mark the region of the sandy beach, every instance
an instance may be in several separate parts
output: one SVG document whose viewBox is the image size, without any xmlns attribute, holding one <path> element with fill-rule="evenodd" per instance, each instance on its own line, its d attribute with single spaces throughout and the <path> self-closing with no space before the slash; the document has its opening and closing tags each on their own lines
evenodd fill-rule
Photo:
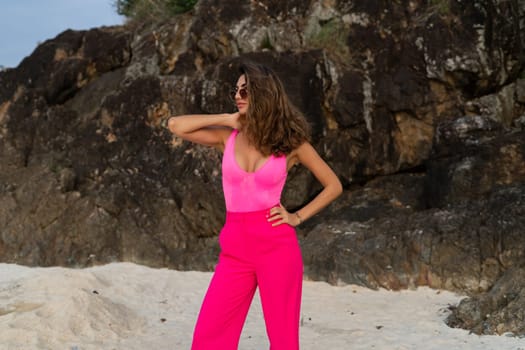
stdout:
<svg viewBox="0 0 525 350">
<path fill-rule="evenodd" d="M 83 269 L 53 268 L 32 268 L 9 264 L 0 264 L 0 350 L 43 349 L 93 350 L 108 349 L 190 349 L 193 326 L 204 294 L 212 273 L 198 272 L 184 272 L 165 269 L 154 269 L 130 263 L 114 263 L 107 265 Z M 301 350 L 381 349 L 396 350 L 420 349 L 525 350 L 525 339 L 502 336 L 479 336 L 460 329 L 451 329 L 442 322 L 448 313 L 448 306 L 457 304 L 463 297 L 450 292 L 421 288 L 415 290 L 396 292 L 381 290 L 375 291 L 354 285 L 334 286 L 322 282 L 304 281 L 301 329 Z M 269 349 L 259 299 L 256 295 L 242 334 L 239 350 L 256 350 Z"/>
</svg>

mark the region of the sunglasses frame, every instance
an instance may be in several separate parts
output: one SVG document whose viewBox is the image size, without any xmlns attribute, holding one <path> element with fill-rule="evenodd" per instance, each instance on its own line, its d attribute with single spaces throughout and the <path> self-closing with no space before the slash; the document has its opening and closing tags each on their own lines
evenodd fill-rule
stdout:
<svg viewBox="0 0 525 350">
<path fill-rule="evenodd" d="M 239 88 L 239 87 L 232 88 L 230 91 L 230 98 L 234 101 L 237 94 L 237 91 L 242 99 L 247 99 L 248 97 L 248 91 L 247 86 L 243 86 Z"/>
</svg>

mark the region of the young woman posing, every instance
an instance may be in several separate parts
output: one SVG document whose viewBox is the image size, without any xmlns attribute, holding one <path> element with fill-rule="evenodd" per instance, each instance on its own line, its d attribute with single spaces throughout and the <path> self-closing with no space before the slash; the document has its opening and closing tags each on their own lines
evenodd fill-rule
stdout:
<svg viewBox="0 0 525 350">
<path fill-rule="evenodd" d="M 222 169 L 223 188 L 227 211 L 225 224 L 219 235 L 220 253 L 218 263 L 201 308 L 194 332 L 192 350 L 236 350 L 248 310 L 257 286 L 259 290 L 271 350 L 299 350 L 299 326 L 303 268 L 301 254 L 294 227 L 313 216 L 341 194 L 342 186 L 336 175 L 309 143 L 309 127 L 303 115 L 291 104 L 277 75 L 266 66 L 248 62 L 241 66 L 241 72 L 232 95 L 239 112 L 228 114 L 204 115 L 187 115 L 168 118 L 167 124 L 170 131 L 185 140 L 217 148 L 223 152 Z M 290 213 L 281 204 L 281 195 L 289 168 L 299 163 L 308 168 L 323 186 L 323 190 L 311 201 L 297 212 Z"/>
</svg>

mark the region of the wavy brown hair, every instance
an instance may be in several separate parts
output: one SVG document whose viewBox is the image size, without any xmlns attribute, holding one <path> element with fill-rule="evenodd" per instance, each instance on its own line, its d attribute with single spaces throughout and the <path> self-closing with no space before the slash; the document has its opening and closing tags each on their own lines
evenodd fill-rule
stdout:
<svg viewBox="0 0 525 350">
<path fill-rule="evenodd" d="M 260 152 L 265 156 L 273 155 L 280 156 L 288 154 L 305 142 L 310 140 L 310 127 L 304 116 L 289 99 L 279 78 L 271 69 L 261 64 L 250 62 L 243 62 L 240 67 L 240 73 L 245 75 L 249 103 L 247 113 L 239 118 L 240 128 L 246 134 L 248 139 L 255 147 Z"/>
</svg>

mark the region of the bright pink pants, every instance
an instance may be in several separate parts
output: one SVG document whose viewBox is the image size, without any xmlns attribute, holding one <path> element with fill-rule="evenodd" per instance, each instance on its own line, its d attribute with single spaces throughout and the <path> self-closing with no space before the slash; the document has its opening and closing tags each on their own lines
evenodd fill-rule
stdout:
<svg viewBox="0 0 525 350">
<path fill-rule="evenodd" d="M 192 350 L 238 350 L 239 338 L 255 291 L 258 286 L 271 350 L 299 350 L 299 325 L 303 267 L 301 254 L 294 228 L 286 224 L 273 227 L 267 220 L 268 210 L 244 213 L 227 213 L 226 222 L 219 236 L 221 251 L 216 269 L 203 302 L 194 332 Z"/>
</svg>

